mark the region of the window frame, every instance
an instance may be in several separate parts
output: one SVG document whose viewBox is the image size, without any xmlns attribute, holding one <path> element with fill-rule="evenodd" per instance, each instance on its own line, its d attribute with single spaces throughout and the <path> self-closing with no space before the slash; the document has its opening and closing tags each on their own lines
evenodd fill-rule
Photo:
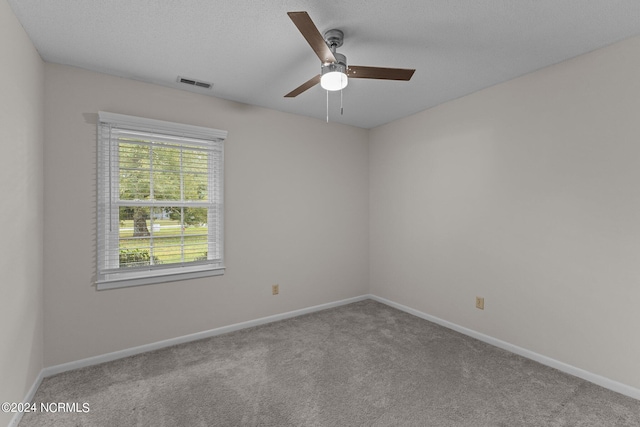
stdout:
<svg viewBox="0 0 640 427">
<path fill-rule="evenodd" d="M 96 257 L 97 261 L 96 287 L 101 290 L 184 280 L 225 274 L 224 259 L 224 141 L 228 135 L 228 131 L 100 111 L 98 115 L 97 134 L 97 245 Z M 119 145 L 112 136 L 112 129 L 148 133 L 178 141 L 182 138 L 191 138 L 206 141 L 206 150 L 210 150 L 208 165 L 209 196 L 213 195 L 214 185 L 216 197 L 208 197 L 208 217 L 207 240 L 209 245 L 213 244 L 219 257 L 202 261 L 194 261 L 164 265 L 160 264 L 143 267 L 119 267 L 119 209 L 122 204 L 119 192 Z M 161 201 L 136 201 L 151 208 L 166 206 L 169 202 Z M 210 245 L 207 253 L 212 254 Z M 212 233 L 218 238 L 212 240 Z"/>
</svg>

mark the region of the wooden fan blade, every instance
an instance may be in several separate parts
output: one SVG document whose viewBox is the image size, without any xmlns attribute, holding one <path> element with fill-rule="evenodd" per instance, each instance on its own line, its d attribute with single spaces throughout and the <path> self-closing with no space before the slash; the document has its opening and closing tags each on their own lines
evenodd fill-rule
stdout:
<svg viewBox="0 0 640 427">
<path fill-rule="evenodd" d="M 307 12 L 288 12 L 289 16 L 298 29 L 302 34 L 309 44 L 319 58 L 322 63 L 332 63 L 337 62 L 335 57 L 326 43 L 323 37 L 309 16 Z"/>
<path fill-rule="evenodd" d="M 406 81 L 410 80 L 416 69 L 387 68 L 363 66 L 348 66 L 348 77 L 353 78 L 379 79 L 388 80 L 397 80 Z"/>
<path fill-rule="evenodd" d="M 287 97 L 295 97 L 300 94 L 312 87 L 316 85 L 320 82 L 321 75 L 319 74 L 318 74 L 289 93 L 284 96 Z"/>
</svg>

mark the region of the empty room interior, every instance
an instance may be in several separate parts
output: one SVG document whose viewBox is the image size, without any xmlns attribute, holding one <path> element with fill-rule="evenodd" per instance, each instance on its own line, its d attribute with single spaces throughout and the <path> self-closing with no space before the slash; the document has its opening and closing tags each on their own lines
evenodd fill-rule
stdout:
<svg viewBox="0 0 640 427">
<path fill-rule="evenodd" d="M 0 401 L 11 403 L 0 414 L 0 425 L 147 425 L 150 412 L 163 425 L 595 425 L 604 418 L 614 425 L 640 425 L 640 3 L 633 1 L 475 1 L 337 2 L 163 1 L 129 2 L 0 0 L 0 179 L 2 239 L 0 250 Z M 209 395 L 208 386 L 218 391 L 196 405 L 152 410 L 151 396 Z M 127 377 L 130 419 L 106 404 L 119 380 Z M 339 74 L 339 90 L 324 85 L 331 73 Z M 73 377 L 82 393 L 73 395 L 63 385 Z M 127 360 L 147 375 L 125 374 Z M 25 405 L 36 402 L 64 403 L 56 408 Z M 178 246 L 177 261 L 163 254 Z M 532 394 L 543 400 L 526 407 Z M 588 413 L 600 401 L 606 409 Z"/>
</svg>

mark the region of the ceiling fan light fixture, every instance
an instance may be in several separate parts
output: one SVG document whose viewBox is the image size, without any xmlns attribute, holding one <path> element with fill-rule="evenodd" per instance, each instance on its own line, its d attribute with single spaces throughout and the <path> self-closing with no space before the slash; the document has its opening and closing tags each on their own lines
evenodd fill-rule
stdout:
<svg viewBox="0 0 640 427">
<path fill-rule="evenodd" d="M 323 64 L 321 68 L 321 78 L 320 83 L 322 88 L 329 91 L 336 91 L 344 89 L 348 83 L 348 78 L 346 72 L 347 68 L 345 56 L 336 52 L 333 52 L 337 62 Z"/>
<path fill-rule="evenodd" d="M 322 88 L 329 91 L 336 91 L 344 89 L 348 83 L 348 79 L 346 74 L 340 71 L 330 71 L 322 75 L 320 82 Z"/>
<path fill-rule="evenodd" d="M 321 62 L 321 73 L 315 76 L 285 95 L 285 98 L 294 98 L 319 83 L 324 90 L 331 91 L 343 90 L 348 85 L 348 76 L 353 78 L 364 79 L 392 80 L 409 81 L 416 69 L 409 69 L 363 66 L 355 66 L 347 67 L 347 59 L 344 55 L 337 53 L 336 49 L 342 46 L 344 41 L 344 32 L 338 29 L 327 30 L 324 35 L 320 33 L 307 12 L 301 11 L 287 13 L 290 18 L 306 40 Z"/>
</svg>

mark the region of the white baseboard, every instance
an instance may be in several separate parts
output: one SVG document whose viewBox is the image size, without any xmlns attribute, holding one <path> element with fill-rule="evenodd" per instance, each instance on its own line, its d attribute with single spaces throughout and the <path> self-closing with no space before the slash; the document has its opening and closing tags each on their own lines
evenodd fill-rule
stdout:
<svg viewBox="0 0 640 427">
<path fill-rule="evenodd" d="M 47 377 L 68 371 L 115 360 L 150 351 L 198 340 L 215 336 L 239 330 L 269 323 L 319 311 L 368 299 L 369 295 L 360 296 L 323 304 L 301 309 L 225 326 L 209 330 L 152 343 L 92 357 L 48 367 L 43 370 L 43 377 Z"/>
<path fill-rule="evenodd" d="M 593 383 L 621 394 L 640 400 L 640 389 L 621 383 L 587 371 L 509 343 L 453 323 L 425 313 L 420 311 L 375 295 L 368 295 L 369 298 L 384 304 L 429 321 L 497 347 L 540 363 L 566 373 Z"/>
<path fill-rule="evenodd" d="M 31 387 L 28 391 L 24 399 L 23 398 L 23 403 L 30 403 L 32 400 L 44 377 L 44 370 L 41 370 L 35 380 Z M 21 420 L 24 413 L 22 412 L 16 412 L 10 422 L 9 421 L 8 427 L 14 427 L 18 426 L 18 425 Z"/>
</svg>

